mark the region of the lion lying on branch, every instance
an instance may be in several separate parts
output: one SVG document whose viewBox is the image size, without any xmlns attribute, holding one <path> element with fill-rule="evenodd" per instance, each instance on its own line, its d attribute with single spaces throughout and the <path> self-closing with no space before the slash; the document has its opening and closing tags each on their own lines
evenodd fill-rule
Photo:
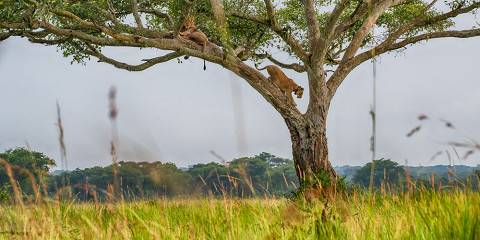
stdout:
<svg viewBox="0 0 480 240">
<path fill-rule="evenodd" d="M 179 36 L 185 39 L 190 40 L 202 46 L 202 51 L 203 53 L 206 47 L 206 46 L 209 42 L 208 37 L 202 32 L 196 28 L 194 18 L 192 17 L 188 17 L 185 22 L 180 32 L 179 31 Z M 206 63 L 204 59 L 204 70 L 206 70 Z M 183 58 L 188 59 L 189 57 L 190 56 L 186 56 Z"/>
</svg>

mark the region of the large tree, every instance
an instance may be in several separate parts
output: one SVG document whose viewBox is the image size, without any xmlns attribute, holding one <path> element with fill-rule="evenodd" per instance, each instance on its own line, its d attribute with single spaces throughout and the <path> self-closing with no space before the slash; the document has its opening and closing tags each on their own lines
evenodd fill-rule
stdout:
<svg viewBox="0 0 480 240">
<path fill-rule="evenodd" d="M 57 46 L 68 56 L 79 62 L 94 56 L 100 61 L 128 71 L 141 71 L 161 63 L 184 56 L 192 56 L 220 65 L 244 79 L 273 106 L 284 119 L 291 135 L 293 157 L 300 182 L 305 186 L 318 185 L 317 179 L 325 179 L 325 174 L 333 181 L 337 177 L 329 161 L 326 132 L 326 120 L 332 98 L 349 73 L 363 62 L 390 51 L 400 50 L 412 44 L 435 38 L 468 38 L 480 35 L 480 28 L 476 27 L 463 30 L 455 27 L 455 17 L 474 13 L 480 6 L 479 0 L 453 0 L 424 2 L 420 0 L 320 0 L 287 0 L 281 1 L 263 0 L 0 0 L 0 40 L 14 36 L 24 37 L 34 43 Z M 309 102 L 307 112 L 300 112 L 277 87 L 252 65 L 263 60 L 268 60 L 285 69 L 291 69 L 306 75 L 308 79 Z M 169 51 L 165 55 L 143 60 L 143 64 L 133 65 L 119 61 L 105 55 L 101 50 L 105 47 L 126 47 L 159 49 Z M 210 43 L 204 49 L 197 43 L 178 37 L 183 25 L 191 16 L 195 16 L 196 24 L 209 38 Z M 274 47 L 283 51 L 282 58 L 269 54 Z M 288 63 L 280 60 L 286 55 L 291 56 L 292 62 Z M 333 74 L 326 74 L 326 68 L 334 70 Z"/>
</svg>

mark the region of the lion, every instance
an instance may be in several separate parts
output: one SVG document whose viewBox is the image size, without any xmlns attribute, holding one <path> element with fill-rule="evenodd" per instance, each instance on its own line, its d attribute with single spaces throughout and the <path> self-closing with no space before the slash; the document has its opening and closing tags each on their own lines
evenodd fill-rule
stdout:
<svg viewBox="0 0 480 240">
<path fill-rule="evenodd" d="M 196 29 L 195 20 L 196 19 L 192 16 L 187 16 L 184 21 L 183 25 L 180 30 L 180 34 L 181 36 L 185 36 L 186 34 L 190 33 Z"/>
<path fill-rule="evenodd" d="M 179 35 L 186 39 L 192 40 L 194 42 L 202 46 L 202 51 L 204 50 L 206 46 L 209 41 L 207 36 L 204 33 L 197 29 L 194 18 L 192 17 L 187 17 L 183 26 L 182 27 L 181 32 L 180 30 Z"/>
<path fill-rule="evenodd" d="M 197 29 L 195 25 L 195 21 L 193 17 L 188 17 L 185 21 L 184 25 L 183 25 L 181 30 L 178 34 L 185 39 L 191 40 L 192 41 L 202 46 L 202 51 L 203 53 L 206 47 L 206 46 L 209 42 L 208 37 L 201 31 Z M 206 70 L 206 64 L 204 59 L 204 70 Z M 189 56 L 185 56 L 185 60 L 189 58 Z"/>
<path fill-rule="evenodd" d="M 257 69 L 260 70 L 264 70 L 266 69 L 269 75 L 270 75 L 269 80 L 271 80 L 275 85 L 279 87 L 282 92 L 288 97 L 294 105 L 296 105 L 292 96 L 292 92 L 293 93 L 298 97 L 296 98 L 302 98 L 304 89 L 300 86 L 296 84 L 293 80 L 286 76 L 284 72 L 278 67 L 274 65 L 268 65 L 263 68 Z"/>
</svg>

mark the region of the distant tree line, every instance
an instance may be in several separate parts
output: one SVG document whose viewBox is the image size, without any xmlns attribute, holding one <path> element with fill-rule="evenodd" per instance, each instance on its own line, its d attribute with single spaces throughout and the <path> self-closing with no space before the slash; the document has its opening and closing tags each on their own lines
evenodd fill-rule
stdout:
<svg viewBox="0 0 480 240">
<path fill-rule="evenodd" d="M 132 199 L 137 198 L 148 198 L 182 196 L 220 196 L 225 195 L 242 197 L 282 195 L 293 191 L 299 185 L 293 166 L 293 161 L 276 157 L 267 153 L 263 153 L 256 156 L 236 159 L 226 164 L 221 164 L 213 162 L 205 164 L 197 164 L 187 169 L 179 169 L 172 163 L 150 162 L 119 162 L 119 170 L 120 188 L 124 197 Z M 76 197 L 83 200 L 93 198 L 93 192 L 99 197 L 105 196 L 107 190 L 113 181 L 112 165 L 104 167 L 96 167 L 79 170 L 81 169 L 50 176 L 49 192 L 56 192 L 65 181 Z"/>
<path fill-rule="evenodd" d="M 194 165 L 186 169 L 181 169 L 172 163 L 150 162 L 119 162 L 118 167 L 118 174 L 122 196 L 127 199 L 145 199 L 162 197 L 195 196 L 269 197 L 276 196 L 285 196 L 293 193 L 299 185 L 292 160 L 278 157 L 265 152 L 255 156 L 235 159 L 230 162 L 223 164 L 214 162 Z M 0 201 L 10 199 L 13 182 L 27 198 L 35 194 L 34 183 L 40 191 L 53 197 L 69 195 L 79 200 L 105 200 L 112 194 L 113 171 L 112 166 L 86 168 L 54 174 L 50 172 L 56 161 L 41 153 L 21 148 L 0 152 L 0 186 Z M 478 189 L 480 170 L 474 167 L 458 166 L 404 167 L 393 161 L 384 159 L 375 160 L 372 176 L 372 162 L 360 167 L 343 166 L 335 169 L 342 174 L 349 188 L 368 188 L 373 175 L 373 187 L 378 190 L 403 191 L 407 188 L 427 188 L 446 189 L 454 187 Z"/>
</svg>

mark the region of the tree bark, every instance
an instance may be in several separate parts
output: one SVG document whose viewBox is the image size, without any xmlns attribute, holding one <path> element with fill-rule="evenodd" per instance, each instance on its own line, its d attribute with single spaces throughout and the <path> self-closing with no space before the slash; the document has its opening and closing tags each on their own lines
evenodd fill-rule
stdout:
<svg viewBox="0 0 480 240">
<path fill-rule="evenodd" d="M 300 190 L 313 189 L 319 190 L 317 193 L 323 194 L 333 189 L 336 189 L 337 177 L 336 173 L 329 160 L 328 153 L 328 144 L 326 134 L 326 121 L 321 121 L 322 124 L 314 126 L 306 121 L 302 123 L 294 122 L 285 119 L 286 123 L 289 129 L 291 135 L 293 159 L 295 164 L 296 171 L 300 184 Z M 321 118 L 326 120 L 326 115 L 321 117 Z"/>
</svg>

